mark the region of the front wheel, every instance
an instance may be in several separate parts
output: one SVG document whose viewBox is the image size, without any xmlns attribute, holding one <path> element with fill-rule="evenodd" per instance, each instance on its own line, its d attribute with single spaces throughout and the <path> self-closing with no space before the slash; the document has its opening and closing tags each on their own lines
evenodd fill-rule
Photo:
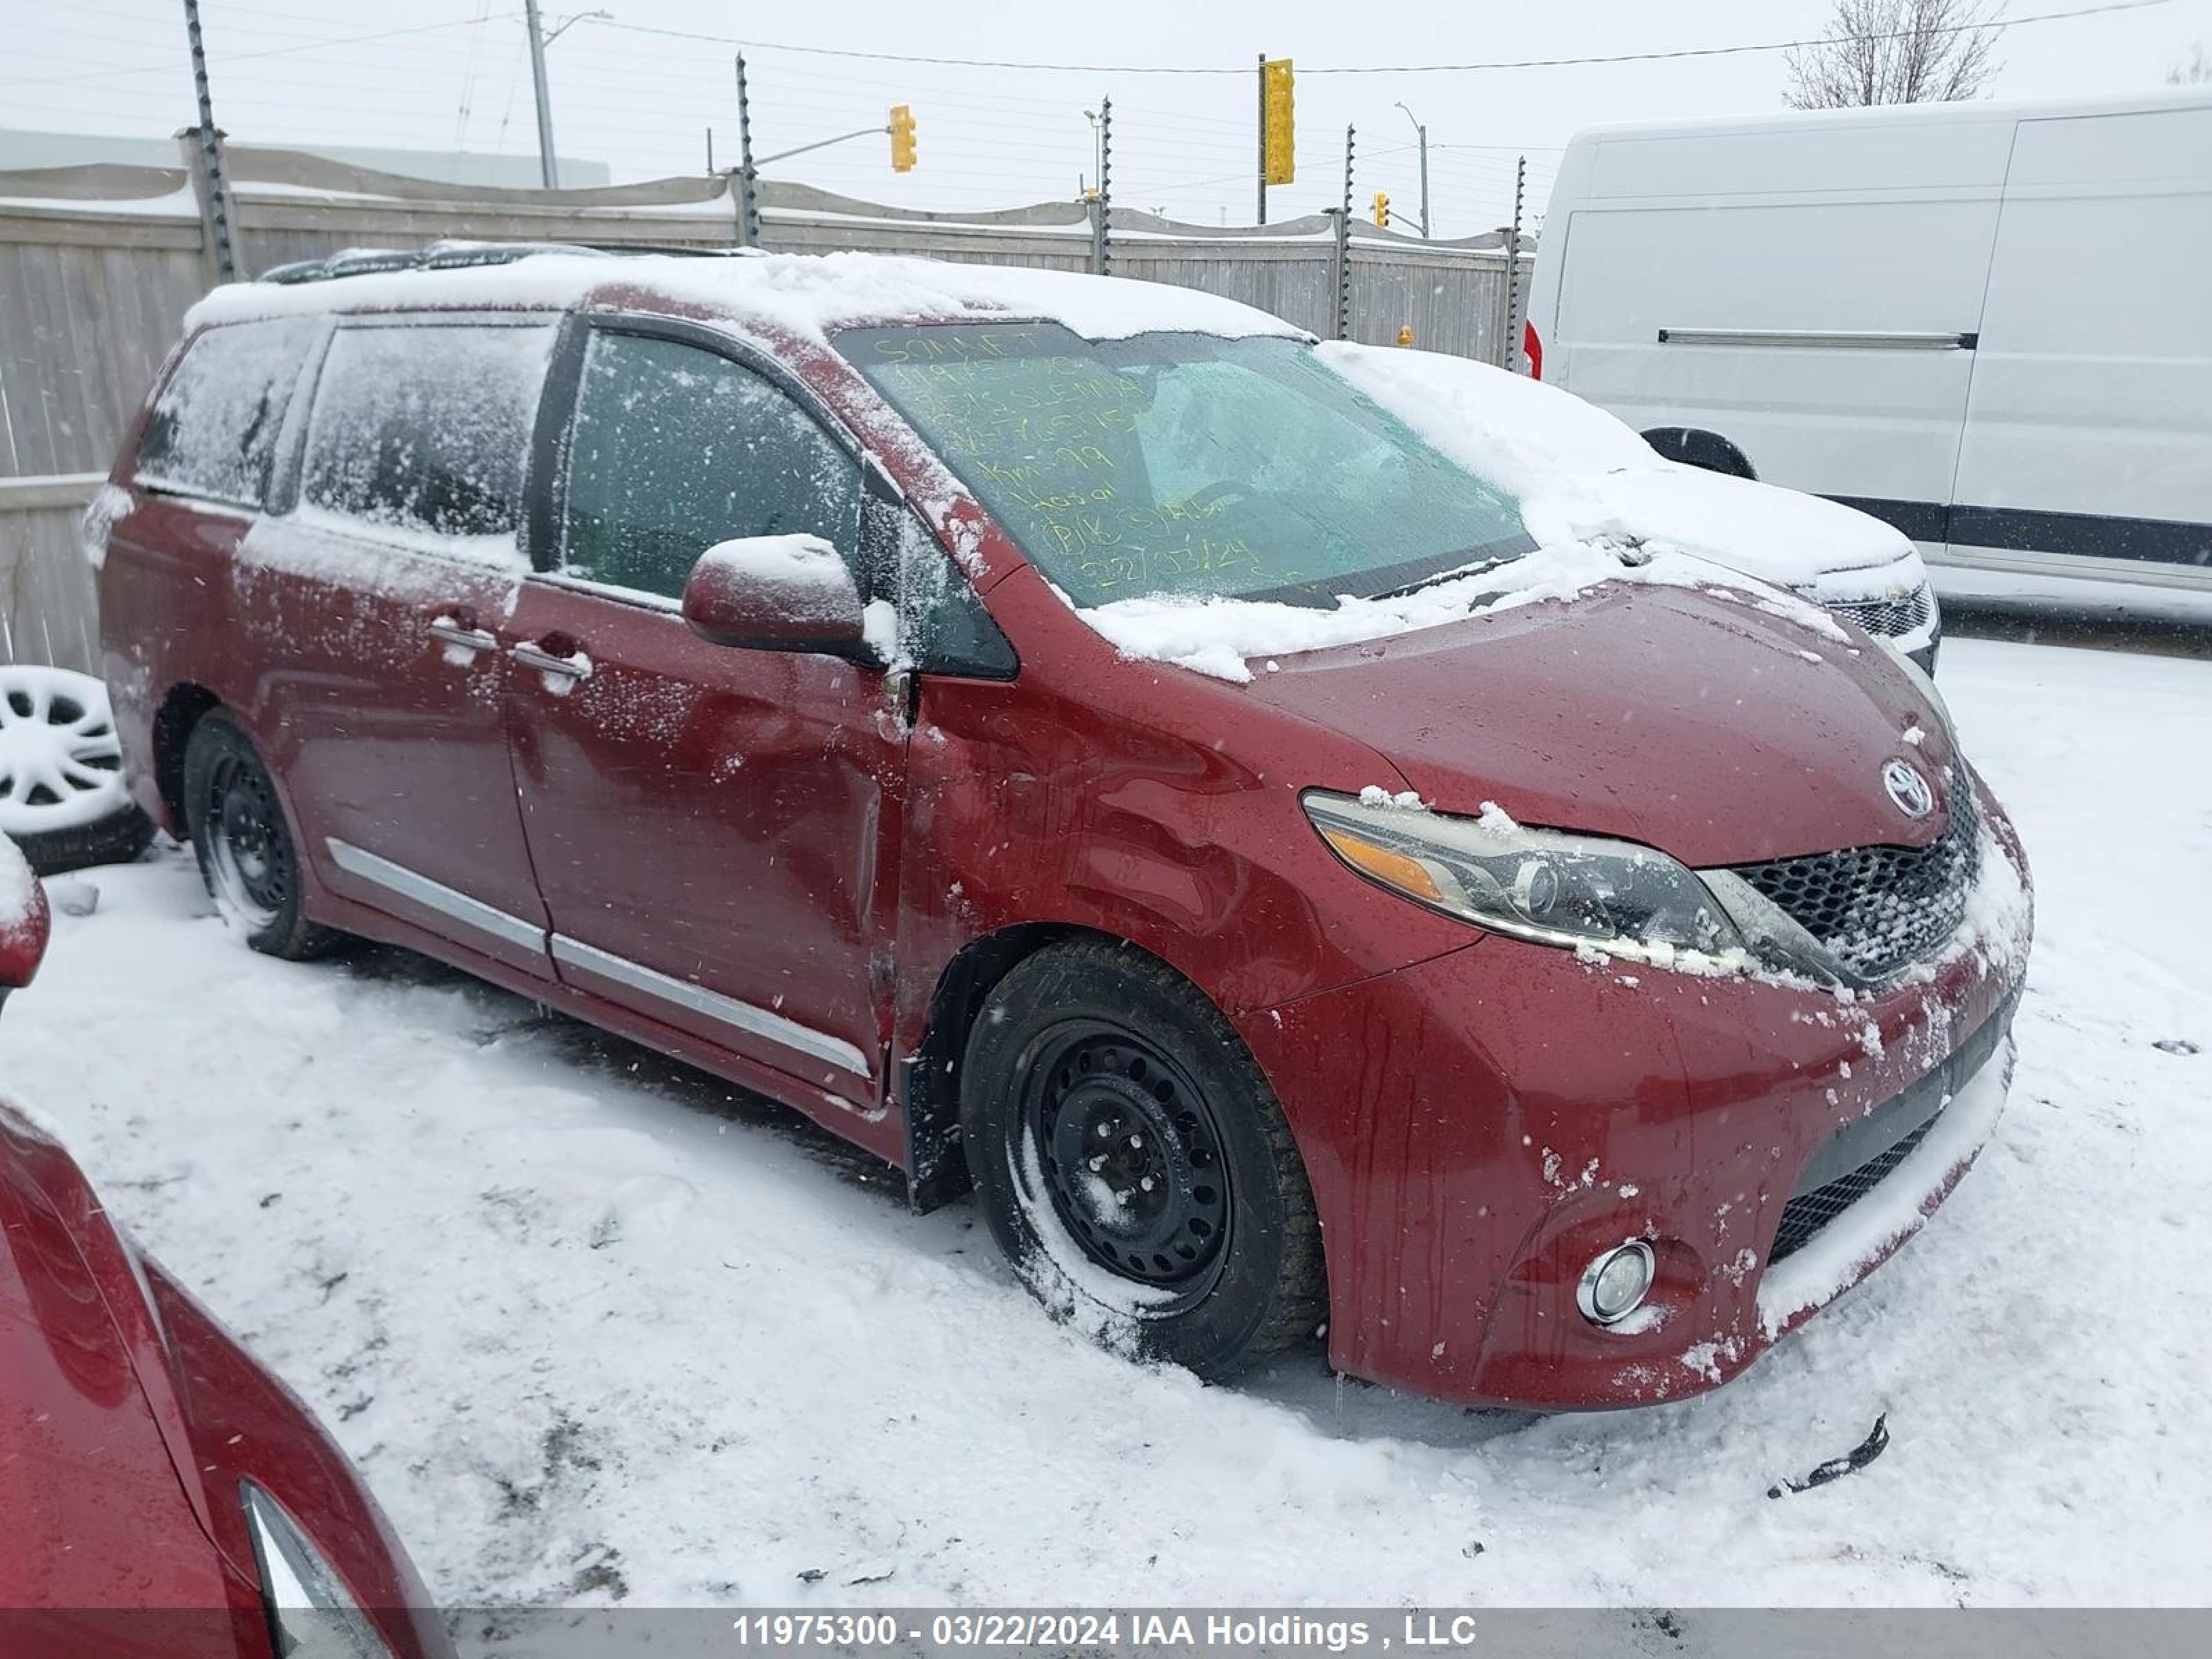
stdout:
<svg viewBox="0 0 2212 1659">
<path fill-rule="evenodd" d="M 1099 941 L 1053 946 L 1020 963 L 992 992 L 970 1036 L 960 1082 L 963 1134 L 977 1198 L 1000 1246 L 1045 1305 L 1124 1352 L 1182 1364 L 1207 1379 L 1226 1379 L 1310 1340 L 1326 1314 L 1320 1229 L 1302 1163 L 1272 1091 L 1227 1020 L 1187 982 L 1134 948 Z"/>
<path fill-rule="evenodd" d="M 301 960 L 325 953 L 339 936 L 307 921 L 298 845 L 270 776 L 248 735 L 228 713 L 210 713 L 193 728 L 186 747 L 184 773 L 184 814 L 203 878 L 224 918 L 254 950 L 287 959 Z"/>
</svg>

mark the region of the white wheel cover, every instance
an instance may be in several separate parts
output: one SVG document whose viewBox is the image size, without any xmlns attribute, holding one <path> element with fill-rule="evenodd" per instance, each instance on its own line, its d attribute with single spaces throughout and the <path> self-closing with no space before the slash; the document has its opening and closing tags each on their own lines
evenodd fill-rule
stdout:
<svg viewBox="0 0 2212 1659">
<path fill-rule="evenodd" d="M 19 836 L 87 827 L 120 811 L 129 804 L 106 690 L 99 679 L 76 672 L 33 665 L 0 665 L 0 831 Z"/>
</svg>

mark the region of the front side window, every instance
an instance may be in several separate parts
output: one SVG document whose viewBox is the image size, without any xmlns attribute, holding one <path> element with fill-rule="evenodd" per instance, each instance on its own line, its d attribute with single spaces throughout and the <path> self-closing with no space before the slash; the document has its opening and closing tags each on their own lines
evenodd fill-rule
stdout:
<svg viewBox="0 0 2212 1659">
<path fill-rule="evenodd" d="M 1325 608 L 1344 595 L 1375 598 L 1442 574 L 1514 556 L 1533 548 L 1510 494 L 1448 459 L 1333 371 L 1303 341 L 1165 332 L 1095 343 L 1052 324 L 919 325 L 844 331 L 836 343 L 986 505 L 1052 582 L 1080 607 L 1146 597 L 1266 599 Z"/>
<path fill-rule="evenodd" d="M 522 484 L 540 388 L 555 331 L 552 325 L 421 324 L 340 326 L 331 339 L 317 385 L 303 469 L 301 496 L 307 504 L 385 528 L 444 538 L 502 538 L 511 544 L 520 517 Z"/>
<path fill-rule="evenodd" d="M 155 401 L 140 445 L 137 476 L 149 488 L 257 507 L 262 502 L 284 412 L 319 323 L 311 319 L 288 319 L 224 325 L 206 330 L 193 341 Z"/>
<path fill-rule="evenodd" d="M 798 404 L 769 380 L 726 357 L 673 339 L 602 330 L 588 342 L 571 438 L 562 544 L 563 568 L 580 579 L 640 593 L 678 599 L 700 554 L 723 540 L 804 532 L 821 537 L 851 561 L 856 560 L 861 494 L 859 465 Z"/>
</svg>

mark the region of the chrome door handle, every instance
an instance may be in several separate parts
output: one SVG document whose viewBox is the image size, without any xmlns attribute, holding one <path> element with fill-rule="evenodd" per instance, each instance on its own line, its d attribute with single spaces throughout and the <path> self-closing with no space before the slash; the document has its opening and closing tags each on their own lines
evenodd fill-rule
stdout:
<svg viewBox="0 0 2212 1659">
<path fill-rule="evenodd" d="M 486 630 L 465 626 L 448 617 L 441 616 L 429 624 L 428 632 L 459 665 L 480 653 L 495 649 L 498 642 L 495 636 Z"/>
<path fill-rule="evenodd" d="M 517 663 L 550 677 L 555 677 L 571 682 L 587 678 L 592 671 L 589 659 L 580 652 L 570 656 L 555 655 L 532 642 L 523 642 L 511 647 L 510 655 Z"/>
</svg>

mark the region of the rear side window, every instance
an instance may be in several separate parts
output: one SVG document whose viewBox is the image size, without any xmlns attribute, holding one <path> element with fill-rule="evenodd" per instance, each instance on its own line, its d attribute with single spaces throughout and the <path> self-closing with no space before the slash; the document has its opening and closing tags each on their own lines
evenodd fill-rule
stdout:
<svg viewBox="0 0 2212 1659">
<path fill-rule="evenodd" d="M 301 497 L 309 505 L 386 528 L 441 538 L 514 538 L 538 395 L 555 331 L 551 325 L 424 325 L 341 326 L 333 336 L 318 380 L 303 465 Z"/>
<path fill-rule="evenodd" d="M 726 358 L 669 339 L 601 331 L 589 343 L 575 412 L 562 532 L 563 568 L 584 580 L 665 598 L 679 598 L 692 566 L 709 546 L 731 538 L 810 532 L 827 541 L 853 562 L 856 559 L 861 483 L 858 465 L 806 412 L 773 384 Z"/>
<path fill-rule="evenodd" d="M 208 329 L 195 338 L 156 399 L 140 445 L 137 477 L 149 488 L 252 506 L 263 502 L 280 427 L 306 351 L 319 325 L 310 318 L 244 323 Z"/>
</svg>

